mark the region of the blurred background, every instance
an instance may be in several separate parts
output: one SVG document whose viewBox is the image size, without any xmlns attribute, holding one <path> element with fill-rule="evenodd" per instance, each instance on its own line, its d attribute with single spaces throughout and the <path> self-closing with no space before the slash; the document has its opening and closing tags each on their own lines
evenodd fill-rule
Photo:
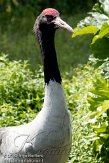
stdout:
<svg viewBox="0 0 109 163">
<path fill-rule="evenodd" d="M 41 64 L 40 51 L 39 46 L 36 40 L 32 31 L 33 26 L 36 18 L 40 13 L 43 9 L 50 7 L 55 8 L 60 12 L 62 18 L 74 28 L 79 21 L 84 18 L 91 9 L 93 5 L 98 1 L 96 0 L 65 0 L 61 1 L 55 0 L 49 1 L 51 0 L 0 0 L 0 54 L 4 53 L 9 55 L 9 59 L 14 60 L 29 60 L 30 68 L 33 70 L 37 69 L 38 65 Z M 58 59 L 60 67 L 60 68 L 62 72 L 67 71 L 72 67 L 74 67 L 78 64 L 81 64 L 86 63 L 89 55 L 90 54 L 89 47 L 90 38 L 87 37 L 89 36 L 83 36 L 78 38 L 72 39 L 71 34 L 62 30 L 58 30 L 56 36 L 56 47 L 58 54 Z"/>
</svg>

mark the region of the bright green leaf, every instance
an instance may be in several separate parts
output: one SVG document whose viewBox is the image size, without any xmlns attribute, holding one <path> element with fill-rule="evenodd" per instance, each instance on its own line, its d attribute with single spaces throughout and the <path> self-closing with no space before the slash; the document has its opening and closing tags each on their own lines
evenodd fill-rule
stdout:
<svg viewBox="0 0 109 163">
<path fill-rule="evenodd" d="M 80 35 L 93 34 L 95 34 L 98 30 L 98 28 L 94 26 L 89 26 L 85 27 L 81 29 L 75 28 L 74 30 L 74 34 L 72 36 L 73 38 Z"/>
<path fill-rule="evenodd" d="M 101 135 L 100 133 L 100 137 L 102 137 L 106 139 L 109 137 L 109 134 L 106 134 L 102 133 Z"/>
<path fill-rule="evenodd" d="M 94 128 L 94 129 L 97 133 L 101 133 L 106 132 L 106 126 L 100 126 L 102 127 Z"/>
<path fill-rule="evenodd" d="M 97 114 L 96 116 L 99 117 L 100 116 L 109 109 L 109 100 L 105 100 L 102 104 L 100 112 L 98 109 Z"/>
<path fill-rule="evenodd" d="M 92 40 L 92 44 L 94 44 L 97 40 L 102 38 L 108 34 L 109 34 L 109 24 L 105 23 L 104 23 L 98 35 L 95 35 Z"/>
</svg>

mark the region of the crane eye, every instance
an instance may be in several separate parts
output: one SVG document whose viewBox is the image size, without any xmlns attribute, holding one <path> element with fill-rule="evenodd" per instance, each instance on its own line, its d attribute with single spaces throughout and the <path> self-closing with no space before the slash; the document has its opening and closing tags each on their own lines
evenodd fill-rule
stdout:
<svg viewBox="0 0 109 163">
<path fill-rule="evenodd" d="M 49 22 L 53 21 L 54 17 L 51 15 L 46 15 L 47 19 L 48 23 Z"/>
</svg>

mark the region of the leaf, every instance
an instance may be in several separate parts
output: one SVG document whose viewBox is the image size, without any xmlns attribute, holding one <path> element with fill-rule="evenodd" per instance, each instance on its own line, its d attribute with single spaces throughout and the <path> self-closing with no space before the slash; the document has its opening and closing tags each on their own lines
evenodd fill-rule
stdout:
<svg viewBox="0 0 109 163">
<path fill-rule="evenodd" d="M 97 137 L 94 137 L 89 140 L 92 141 L 99 140 L 101 138 Z"/>
<path fill-rule="evenodd" d="M 109 100 L 105 100 L 102 104 L 102 109 L 98 115 L 99 117 L 101 115 L 109 109 Z"/>
<path fill-rule="evenodd" d="M 109 0 L 100 0 L 101 6 L 104 11 L 105 14 L 109 16 Z"/>
<path fill-rule="evenodd" d="M 102 38 L 108 34 L 109 34 L 109 24 L 105 23 L 104 23 L 99 33 L 100 34 L 95 35 L 95 36 L 92 40 L 92 44 L 94 44 L 97 40 Z"/>
<path fill-rule="evenodd" d="M 97 110 L 98 111 L 93 111 L 89 116 L 89 121 L 88 119 L 89 123 L 94 123 L 95 121 L 96 123 L 95 118 L 97 118 L 102 115 L 104 114 L 102 113 L 105 113 L 109 108 L 109 100 L 106 100 L 101 103 L 101 106 L 98 107 Z"/>
<path fill-rule="evenodd" d="M 102 137 L 106 139 L 109 137 L 109 134 L 106 134 L 102 133 L 101 135 L 100 133 L 100 137 Z"/>
<path fill-rule="evenodd" d="M 95 34 L 98 30 L 98 28 L 94 26 L 88 26 L 81 29 L 77 28 L 74 29 L 74 34 L 72 36 L 73 38 L 80 35 L 91 34 Z"/>
<path fill-rule="evenodd" d="M 92 10 L 93 11 L 88 14 L 90 15 L 86 17 L 86 18 L 79 22 L 79 24 L 77 26 L 80 28 L 82 28 L 86 26 L 93 25 L 99 28 L 101 28 L 101 27 L 106 21 L 109 25 L 109 0 L 99 0 L 100 2 L 101 3 L 96 3 Z"/>
<path fill-rule="evenodd" d="M 101 133 L 106 132 L 106 127 L 108 126 L 100 126 L 102 127 L 94 128 L 94 129 L 97 133 Z"/>
<path fill-rule="evenodd" d="M 104 37 L 101 39 L 97 39 L 96 42 L 97 43 L 91 44 L 91 48 L 92 52 L 96 58 L 103 59 L 105 59 L 109 57 L 109 38 Z"/>
</svg>

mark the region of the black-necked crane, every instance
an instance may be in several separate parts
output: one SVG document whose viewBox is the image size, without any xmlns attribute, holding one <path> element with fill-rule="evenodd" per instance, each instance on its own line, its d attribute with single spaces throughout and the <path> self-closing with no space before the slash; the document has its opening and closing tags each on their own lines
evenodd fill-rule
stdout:
<svg viewBox="0 0 109 163">
<path fill-rule="evenodd" d="M 31 162 L 57 163 L 64 163 L 67 161 L 72 142 L 71 139 L 71 130 L 70 119 L 68 111 L 65 100 L 62 84 L 60 72 L 58 66 L 55 48 L 54 41 L 55 32 L 58 28 L 62 28 L 67 30 L 73 33 L 73 29 L 65 22 L 61 19 L 59 13 L 56 9 L 49 8 L 44 10 L 43 10 L 36 20 L 33 30 L 38 39 L 40 46 L 41 50 L 44 69 L 45 90 L 45 94 L 43 107 L 34 120 L 27 124 L 21 125 L 20 126 L 2 127 L 0 129 L 0 163 L 4 162 L 8 163 L 11 162 L 16 163 L 21 161 L 26 163 Z"/>
</svg>

